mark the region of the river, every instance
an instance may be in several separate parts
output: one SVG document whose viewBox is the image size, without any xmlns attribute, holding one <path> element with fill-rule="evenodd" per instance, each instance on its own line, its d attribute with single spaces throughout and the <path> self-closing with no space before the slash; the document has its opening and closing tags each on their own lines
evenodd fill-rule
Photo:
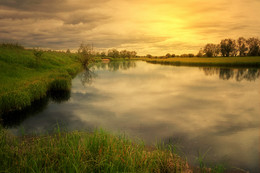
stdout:
<svg viewBox="0 0 260 173">
<path fill-rule="evenodd" d="M 183 156 L 192 164 L 196 164 L 196 158 L 205 154 L 204 160 L 208 166 L 216 163 L 248 170 L 252 172 L 259 172 L 259 166 L 260 88 L 260 69 L 241 69 L 171 66 L 152 64 L 141 61 L 126 61 L 122 62 L 100 63 L 92 67 L 90 71 L 83 71 L 72 80 L 72 88 L 70 92 L 62 93 L 54 93 L 50 96 L 33 104 L 33 108 L 28 109 L 11 119 L 4 120 L 4 126 L 8 127 L 11 132 L 17 135 L 35 133 L 44 133 L 53 131 L 58 125 L 68 131 L 75 130 L 92 131 L 96 128 L 102 128 L 114 133 L 125 133 L 134 139 L 139 138 L 149 145 L 153 145 L 160 142 L 167 144 L 172 143 L 177 153 Z"/>
</svg>

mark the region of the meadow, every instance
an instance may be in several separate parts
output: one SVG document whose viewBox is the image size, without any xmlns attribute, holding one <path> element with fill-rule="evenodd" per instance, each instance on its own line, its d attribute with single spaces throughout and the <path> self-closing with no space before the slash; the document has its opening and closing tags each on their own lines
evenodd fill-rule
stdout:
<svg viewBox="0 0 260 173">
<path fill-rule="evenodd" d="M 53 51 L 45 51 L 29 49 L 24 49 L 21 45 L 7 44 L 0 44 L 0 79 L 1 83 L 0 92 L 0 115 L 4 113 L 9 112 L 15 110 L 20 110 L 28 106 L 34 101 L 39 99 L 45 97 L 48 91 L 54 90 L 70 90 L 71 84 L 71 78 L 82 68 L 77 60 L 77 55 L 72 53 L 68 53 Z"/>
<path fill-rule="evenodd" d="M 202 66 L 223 67 L 250 67 L 259 68 L 260 66 L 260 57 L 213 57 L 215 58 L 199 57 L 188 58 L 182 57 L 178 57 L 174 58 L 143 58 L 141 59 L 150 63 L 155 63 L 168 65 L 185 66 Z"/>
</svg>

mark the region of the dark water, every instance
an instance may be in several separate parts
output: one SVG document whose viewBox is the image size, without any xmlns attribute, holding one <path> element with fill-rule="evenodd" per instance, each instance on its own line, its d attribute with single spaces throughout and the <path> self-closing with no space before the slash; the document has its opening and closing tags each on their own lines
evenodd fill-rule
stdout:
<svg viewBox="0 0 260 173">
<path fill-rule="evenodd" d="M 57 123 L 69 130 L 86 130 L 91 131 L 98 126 L 113 132 L 124 132 L 132 137 L 138 137 L 142 139 L 148 144 L 155 144 L 157 140 L 166 143 L 173 142 L 179 154 L 184 155 L 190 163 L 196 162 L 196 157 L 207 153 L 205 158 L 206 164 L 221 163 L 227 166 L 237 167 L 254 172 L 259 172 L 259 146 L 260 88 L 260 69 L 235 69 L 163 66 L 139 61 L 137 62 L 126 62 L 103 64 L 99 64 L 90 71 L 81 72 L 72 82 L 72 89 L 70 93 L 57 93 L 52 95 L 34 104 L 34 109 L 28 109 L 22 113 L 18 113 L 14 119 L 4 119 L 2 123 L 18 136 L 21 132 L 30 133 L 41 133 L 55 128 Z"/>
</svg>

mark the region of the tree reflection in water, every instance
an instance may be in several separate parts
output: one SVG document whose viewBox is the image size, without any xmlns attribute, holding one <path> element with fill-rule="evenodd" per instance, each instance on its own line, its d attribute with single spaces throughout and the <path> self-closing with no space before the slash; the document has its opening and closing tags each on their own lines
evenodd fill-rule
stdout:
<svg viewBox="0 0 260 173">
<path fill-rule="evenodd" d="M 101 62 L 96 64 L 95 67 L 98 69 L 108 70 L 111 71 L 126 70 L 131 68 L 135 68 L 136 66 L 136 62 L 134 61 L 114 61 L 107 63 L 103 63 Z"/>
<path fill-rule="evenodd" d="M 80 79 L 83 86 L 90 85 L 92 84 L 93 80 L 93 79 L 97 77 L 97 74 L 95 74 L 94 69 L 93 67 L 92 69 L 86 68 L 83 73 L 79 74 Z"/>
<path fill-rule="evenodd" d="M 258 77 L 259 79 L 260 73 L 260 69 L 251 68 L 245 69 L 240 69 L 226 68 L 222 68 L 206 67 L 202 67 L 204 68 L 199 68 L 202 69 L 204 71 L 205 75 L 210 76 L 215 75 L 219 75 L 219 78 L 225 80 L 233 79 L 233 77 L 236 81 L 240 81 L 244 80 L 249 81 L 255 81 Z"/>
</svg>

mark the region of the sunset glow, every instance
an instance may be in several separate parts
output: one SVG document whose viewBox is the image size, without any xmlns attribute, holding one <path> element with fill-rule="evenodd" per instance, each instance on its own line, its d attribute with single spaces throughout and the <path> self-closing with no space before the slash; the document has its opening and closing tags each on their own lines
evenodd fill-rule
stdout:
<svg viewBox="0 0 260 173">
<path fill-rule="evenodd" d="M 134 50 L 140 55 L 152 54 L 153 55 L 164 55 L 169 52 L 177 54 L 186 53 L 197 53 L 199 49 L 207 43 L 219 43 L 221 39 L 228 38 L 236 39 L 240 36 L 247 37 L 260 37 L 260 21 L 259 0 L 229 0 L 231 1 L 221 0 L 216 1 L 208 0 L 145 0 L 141 1 L 137 0 L 100 0 L 96 1 L 92 0 L 68 0 L 64 1 L 60 0 L 0 0 L 0 41 L 16 41 L 28 47 L 38 47 L 61 50 L 72 49 L 76 50 L 81 42 L 88 43 L 93 43 L 95 48 L 100 51 L 112 48 Z"/>
</svg>

